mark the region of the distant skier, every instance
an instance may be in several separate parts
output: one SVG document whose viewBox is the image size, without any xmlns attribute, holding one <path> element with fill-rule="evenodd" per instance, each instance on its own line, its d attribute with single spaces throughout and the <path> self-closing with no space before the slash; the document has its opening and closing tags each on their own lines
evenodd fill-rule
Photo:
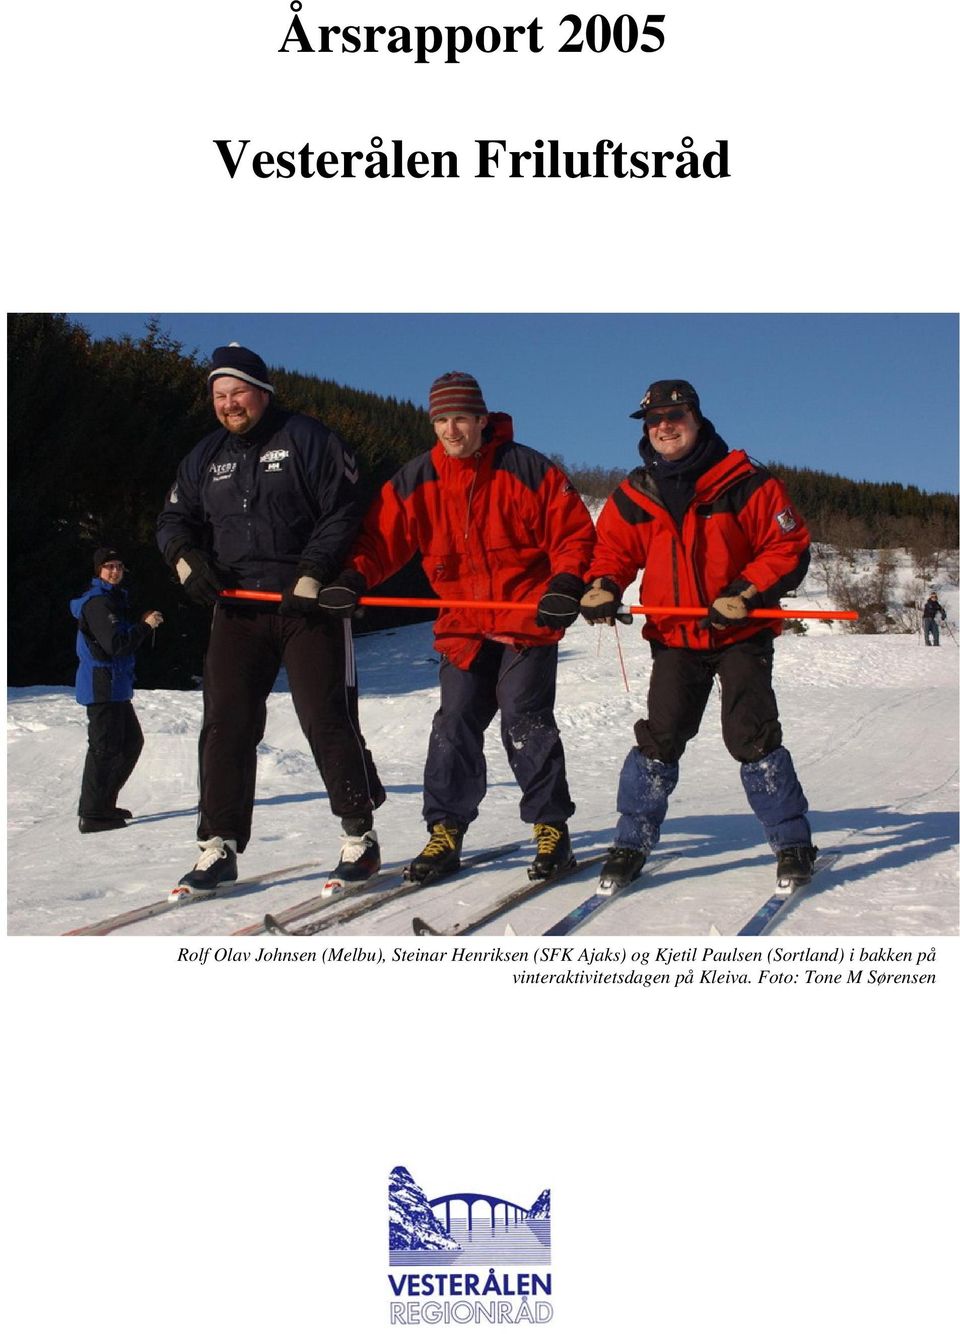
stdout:
<svg viewBox="0 0 960 1334">
<path fill-rule="evenodd" d="M 363 881 L 381 866 L 372 813 L 386 797 L 359 727 L 355 660 L 350 626 L 317 614 L 317 591 L 339 570 L 362 517 L 356 461 L 336 435 L 317 419 L 277 408 L 264 361 L 252 351 L 234 344 L 215 349 L 207 381 L 218 426 L 183 459 L 157 524 L 158 544 L 191 600 L 214 608 L 203 673 L 203 721 L 199 746 L 200 794 L 198 836 L 201 852 L 195 866 L 180 879 L 180 889 L 204 898 L 238 876 L 237 859 L 251 836 L 258 748 L 265 729 L 267 700 L 282 664 L 286 670 L 295 710 L 344 833 L 339 863 L 330 880 Z M 283 593 L 281 604 L 219 600 L 224 587 Z"/>
<path fill-rule="evenodd" d="M 932 589 L 923 609 L 922 616 L 924 642 L 926 646 L 939 646 L 940 638 L 940 628 L 937 623 L 937 615 L 945 623 L 947 618 L 945 609 L 939 602 L 936 590 Z"/>
<path fill-rule="evenodd" d="M 419 551 L 426 576 L 439 597 L 454 600 L 538 602 L 538 611 L 441 610 L 435 623 L 435 643 L 440 654 L 440 707 L 433 720 L 424 775 L 423 813 L 429 832 L 428 844 L 407 869 L 408 878 L 423 883 L 458 869 L 464 833 L 476 817 L 487 787 L 483 736 L 499 709 L 501 739 L 521 793 L 520 818 L 533 825 L 536 847 L 530 878 L 545 878 L 572 863 L 568 820 L 575 808 L 568 789 L 564 752 L 554 714 L 559 639 L 576 619 L 594 539 L 591 515 L 563 472 L 544 455 L 515 441 L 509 415 L 489 412 L 475 377 L 460 371 L 439 376 L 430 389 L 429 413 L 437 438 L 431 450 L 409 461 L 383 488 L 368 513 L 339 588 L 321 589 L 318 604 L 333 615 L 351 616 L 367 589 L 380 584 Z"/>
<path fill-rule="evenodd" d="M 808 806 L 788 751 L 784 748 L 772 678 L 774 638 L 781 632 L 779 622 L 746 619 L 751 608 L 776 606 L 781 595 L 801 584 L 809 563 L 809 533 L 779 481 L 740 450 L 731 451 L 701 412 L 697 392 L 686 380 L 660 380 L 650 385 L 635 416 L 645 422 L 639 450 L 644 465 L 631 473 L 606 502 L 597 523 L 598 540 L 581 609 L 587 621 L 611 623 L 625 589 L 643 569 L 642 600 L 652 605 L 708 605 L 709 613 L 700 621 L 668 614 L 648 617 L 643 628 L 653 656 L 646 717 L 635 724 L 636 743 L 623 764 L 619 782 L 616 838 L 600 876 L 608 887 L 624 886 L 637 877 L 657 841 L 686 745 L 697 734 L 715 676 L 719 680 L 722 734 L 728 750 L 740 763 L 743 788 L 777 857 L 777 879 L 799 884 L 810 878 L 816 856 L 806 815 Z"/>
<path fill-rule="evenodd" d="M 132 703 L 136 652 L 164 619 L 158 610 L 147 611 L 137 622 L 130 618 L 128 593 L 119 587 L 125 575 L 125 564 L 114 547 L 101 547 L 93 556 L 94 576 L 87 591 L 70 602 L 70 610 L 78 622 L 76 700 L 86 707 L 88 719 L 88 749 L 83 772 L 78 812 L 80 833 L 99 832 L 124 828 L 132 812 L 117 806 L 118 794 L 132 774 L 143 748 L 143 734 Z"/>
</svg>

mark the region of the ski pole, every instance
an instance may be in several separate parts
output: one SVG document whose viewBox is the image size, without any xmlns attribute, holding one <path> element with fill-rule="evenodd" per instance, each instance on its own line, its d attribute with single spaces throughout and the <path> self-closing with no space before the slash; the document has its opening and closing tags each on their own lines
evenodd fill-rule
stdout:
<svg viewBox="0 0 960 1334">
<path fill-rule="evenodd" d="M 406 597 L 389 597 L 364 595 L 358 599 L 359 605 L 402 608 L 536 611 L 538 604 L 490 600 L 448 599 Z M 814 619 L 853 621 L 859 619 L 859 612 L 851 610 L 833 610 L 768 608 L 748 611 L 749 618 Z M 701 606 L 658 606 L 637 604 L 618 608 L 619 613 L 694 617 L 707 615 L 709 608 Z M 255 590 L 225 589 L 220 592 L 220 597 L 273 602 L 281 602 L 281 593 Z"/>
</svg>

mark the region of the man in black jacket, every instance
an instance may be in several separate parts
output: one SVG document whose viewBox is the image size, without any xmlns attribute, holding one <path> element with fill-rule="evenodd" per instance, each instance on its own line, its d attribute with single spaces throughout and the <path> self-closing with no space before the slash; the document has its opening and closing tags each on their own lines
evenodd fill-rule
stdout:
<svg viewBox="0 0 960 1334">
<path fill-rule="evenodd" d="M 380 867 L 380 854 L 371 814 L 386 797 L 359 727 L 355 662 L 350 622 L 324 616 L 317 608 L 319 590 L 338 573 L 362 518 L 356 460 L 338 437 L 318 420 L 277 408 L 265 363 L 251 350 L 233 344 L 215 349 L 208 381 L 220 428 L 204 438 L 183 460 L 158 522 L 158 543 L 190 599 L 215 608 L 203 673 L 204 713 L 199 745 L 200 793 L 198 836 L 202 852 L 194 868 L 182 877 L 177 892 L 206 896 L 237 876 L 237 857 L 250 839 L 258 746 L 265 729 L 267 700 L 281 665 L 285 666 L 296 712 L 344 832 L 340 863 L 326 884 L 328 889 L 365 879 Z M 220 600 L 224 588 L 282 593 L 281 603 Z"/>
<path fill-rule="evenodd" d="M 939 627 L 936 619 L 938 615 L 945 624 L 947 618 L 945 610 L 939 602 L 937 593 L 935 589 L 931 589 L 930 594 L 923 608 L 922 618 L 924 642 L 926 646 L 939 646 Z"/>
</svg>

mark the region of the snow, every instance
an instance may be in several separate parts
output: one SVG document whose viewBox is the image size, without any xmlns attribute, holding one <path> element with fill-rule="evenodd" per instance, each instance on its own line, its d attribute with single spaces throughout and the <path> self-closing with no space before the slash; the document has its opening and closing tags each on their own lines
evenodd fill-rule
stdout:
<svg viewBox="0 0 960 1334">
<path fill-rule="evenodd" d="M 785 737 L 810 803 L 815 842 L 843 854 L 776 928 L 777 936 L 957 934 L 957 823 L 958 648 L 948 632 L 937 649 L 926 649 L 917 635 L 857 635 L 813 621 L 806 636 L 783 635 L 776 648 L 774 673 Z M 138 817 L 126 830 L 80 836 L 75 813 L 85 749 L 85 712 L 65 687 L 32 687 L 8 691 L 8 929 L 11 934 L 59 934 L 161 898 L 195 859 L 196 746 L 201 712 L 200 692 L 138 691 L 135 703 L 147 741 L 140 764 L 120 798 Z M 613 903 L 582 929 L 582 936 L 732 936 L 774 889 L 773 859 L 742 793 L 737 766 L 722 746 L 716 696 L 684 758 L 658 851 L 677 855 L 665 868 Z M 241 862 L 241 876 L 276 873 L 272 883 L 125 927 L 121 935 L 227 935 L 317 893 L 339 847 L 339 823 L 331 814 L 282 679 L 272 697 L 260 760 L 253 838 Z M 618 773 L 643 707 L 650 659 L 637 622 L 631 627 L 593 629 L 581 621 L 561 645 L 557 709 L 577 811 L 571 823 L 575 851 L 581 859 L 602 852 L 612 839 Z M 420 785 L 430 722 L 437 704 L 437 660 L 428 623 L 358 638 L 362 724 L 389 796 L 376 821 L 385 863 L 402 863 L 420 850 L 426 836 L 420 812 Z M 494 722 L 487 736 L 489 790 L 464 852 L 521 839 L 520 851 L 374 911 L 339 929 L 339 935 L 409 936 L 413 913 L 447 928 L 523 881 L 533 849 Z M 588 894 L 593 867 L 486 926 L 482 935 L 539 935 Z M 956 625 L 957 589 L 941 585 L 941 598 Z M 802 603 L 816 606 L 816 592 L 804 591 Z"/>
</svg>

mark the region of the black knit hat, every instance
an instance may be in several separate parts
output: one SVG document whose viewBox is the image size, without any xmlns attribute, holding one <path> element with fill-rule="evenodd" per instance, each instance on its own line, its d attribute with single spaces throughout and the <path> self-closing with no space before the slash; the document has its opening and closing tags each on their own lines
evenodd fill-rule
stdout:
<svg viewBox="0 0 960 1334">
<path fill-rule="evenodd" d="M 649 386 L 638 410 L 629 415 L 633 418 L 644 418 L 649 411 L 679 406 L 689 406 L 700 416 L 700 404 L 697 392 L 689 382 L 678 379 L 655 381 Z"/>
<path fill-rule="evenodd" d="M 111 547 L 101 547 L 96 550 L 93 557 L 93 571 L 95 576 L 99 575 L 100 570 L 104 564 L 114 561 L 118 561 L 122 562 L 122 558 L 117 550 Z"/>
<path fill-rule="evenodd" d="M 264 362 L 256 353 L 235 343 L 215 348 L 211 360 L 211 370 L 208 376 L 208 387 L 219 376 L 231 376 L 247 382 L 271 394 L 275 393 L 274 387 L 269 383 L 267 369 Z"/>
</svg>

